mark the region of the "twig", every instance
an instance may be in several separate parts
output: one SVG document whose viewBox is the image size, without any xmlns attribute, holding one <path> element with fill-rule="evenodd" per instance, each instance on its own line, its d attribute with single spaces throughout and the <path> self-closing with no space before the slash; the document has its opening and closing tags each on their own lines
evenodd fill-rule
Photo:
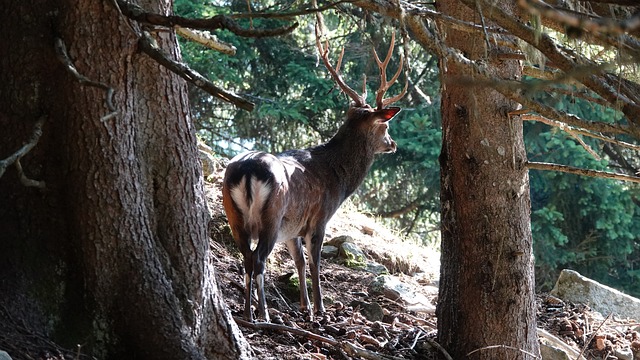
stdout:
<svg viewBox="0 0 640 360">
<path fill-rule="evenodd" d="M 365 349 L 347 341 L 340 341 L 322 336 L 305 330 L 291 327 L 284 325 L 269 323 L 252 323 L 237 317 L 233 317 L 236 323 L 242 326 L 258 330 L 268 330 L 280 332 L 286 332 L 305 337 L 309 339 L 322 342 L 342 350 L 350 356 L 359 356 L 359 357 L 371 360 L 385 360 L 389 359 L 394 360 L 401 360 L 401 358 L 379 354 Z"/>
<path fill-rule="evenodd" d="M 236 55 L 236 49 L 233 45 L 225 43 L 219 40 L 212 35 L 201 31 L 194 30 L 190 30 L 186 28 L 176 25 L 174 28 L 177 34 L 184 38 L 198 43 L 213 50 L 229 55 Z"/>
<path fill-rule="evenodd" d="M 532 121 L 536 121 L 544 123 L 548 125 L 560 128 L 562 130 L 568 130 L 574 133 L 590 137 L 607 142 L 636 151 L 640 151 L 640 145 L 633 144 L 629 143 L 605 136 L 598 134 L 596 134 L 586 130 L 573 127 L 562 122 L 549 119 L 545 117 L 538 115 L 528 114 L 524 114 L 520 116 L 522 120 Z"/>
<path fill-rule="evenodd" d="M 453 359 L 448 353 L 439 343 L 432 339 L 428 337 L 424 339 L 427 342 L 432 346 L 439 350 L 445 358 L 447 360 L 453 360 Z"/>
<path fill-rule="evenodd" d="M 587 144 L 584 141 L 580 136 L 579 132 L 574 130 L 571 126 L 558 122 L 536 115 L 531 114 L 521 115 L 521 120 L 537 121 L 545 123 L 545 124 L 557 127 L 564 131 L 572 137 L 588 152 L 597 160 L 600 161 L 601 157 Z M 586 131 L 581 133 L 581 134 L 589 136 Z"/>
<path fill-rule="evenodd" d="M 22 183 L 26 186 L 34 186 L 40 188 L 44 188 L 46 183 L 29 179 L 25 176 L 20 163 L 20 159 L 35 147 L 39 140 L 42 134 L 42 128 L 46 118 L 45 116 L 41 116 L 35 123 L 33 132 L 26 144 L 8 157 L 3 160 L 0 160 L 0 177 L 2 177 L 8 166 L 15 164 L 18 170 Z"/>
<path fill-rule="evenodd" d="M 186 64 L 170 59 L 168 55 L 158 47 L 156 42 L 146 30 L 139 40 L 140 49 L 152 58 L 165 67 L 189 82 L 199 87 L 208 93 L 224 101 L 231 103 L 240 108 L 249 111 L 253 110 L 255 104 L 233 93 L 218 87 L 199 73 L 192 69 Z"/>
<path fill-rule="evenodd" d="M 21 164 L 20 159 L 17 159 L 15 163 L 16 168 L 18 172 L 20 180 L 23 185 L 27 187 L 34 187 L 42 189 L 46 188 L 46 185 L 44 181 L 39 181 L 28 178 L 24 172 Z"/>
<path fill-rule="evenodd" d="M 416 345 L 419 338 L 422 333 L 423 333 L 422 330 L 418 329 L 418 331 L 412 343 L 409 347 L 409 348 L 413 350 Z"/>
<path fill-rule="evenodd" d="M 262 29 L 260 30 L 243 28 L 233 19 L 224 15 L 218 15 L 205 19 L 194 19 L 171 15 L 164 15 L 145 11 L 144 9 L 137 5 L 124 0 L 117 0 L 122 13 L 129 18 L 144 23 L 168 27 L 173 27 L 177 25 L 188 28 L 203 30 L 211 30 L 226 29 L 239 36 L 257 38 L 279 36 L 289 34 L 300 25 L 296 23 L 288 26 L 272 29 Z"/>
<path fill-rule="evenodd" d="M 609 313 L 609 314 L 597 328 L 585 343 L 580 352 L 576 360 L 580 359 L 580 358 L 597 333 L 604 324 L 610 319 L 613 314 L 614 313 Z"/>
<path fill-rule="evenodd" d="M 610 179 L 640 183 L 640 177 L 622 174 L 595 170 L 585 169 L 563 165 L 550 163 L 534 162 L 529 161 L 526 164 L 529 169 L 552 171 L 556 171 L 578 175 L 592 177 Z"/>
<path fill-rule="evenodd" d="M 499 348 L 507 349 L 519 351 L 534 358 L 535 359 L 541 359 L 538 356 L 530 352 L 515 347 L 504 345 L 491 345 L 493 346 L 488 346 L 476 349 L 470 352 L 466 355 L 468 357 L 474 353 L 477 352 L 484 350 L 494 349 Z"/>
<path fill-rule="evenodd" d="M 91 80 L 78 72 L 68 54 L 65 44 L 61 38 L 56 37 L 54 40 L 54 47 L 59 61 L 64 65 L 68 72 L 74 76 L 82 86 L 83 85 L 100 88 L 106 91 L 106 105 L 111 114 L 105 116 L 109 118 L 113 117 L 114 113 L 118 114 L 113 102 L 114 89 L 110 86 L 101 82 Z M 104 116 L 102 120 L 105 120 Z"/>
<path fill-rule="evenodd" d="M 235 19 L 248 18 L 287 19 L 299 16 L 312 14 L 334 8 L 341 4 L 346 3 L 350 3 L 355 0 L 338 0 L 340 1 L 333 2 L 317 8 L 313 6 L 309 8 L 292 11 L 284 12 L 261 12 L 241 13 L 230 15 L 230 17 Z"/>
</svg>

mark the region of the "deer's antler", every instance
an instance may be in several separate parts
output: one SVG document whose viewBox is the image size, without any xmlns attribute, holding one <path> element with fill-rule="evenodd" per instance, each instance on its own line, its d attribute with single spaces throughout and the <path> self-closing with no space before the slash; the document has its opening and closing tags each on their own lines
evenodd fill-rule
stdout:
<svg viewBox="0 0 640 360">
<path fill-rule="evenodd" d="M 328 41 L 325 40 L 324 47 L 320 41 L 321 31 L 319 23 L 316 23 L 315 29 L 316 37 L 316 45 L 324 64 L 333 79 L 343 92 L 349 96 L 353 101 L 355 107 L 363 107 L 367 106 L 366 101 L 367 92 L 366 91 L 366 77 L 363 86 L 363 95 L 359 94 L 345 83 L 339 72 L 344 54 L 344 47 L 342 50 L 338 59 L 335 70 L 328 59 L 329 47 Z"/>
<path fill-rule="evenodd" d="M 400 54 L 400 66 L 390 81 L 387 82 L 386 69 L 391 58 L 395 44 L 395 34 L 393 31 L 392 34 L 391 43 L 388 52 L 384 61 L 381 62 L 375 49 L 373 49 L 375 59 L 380 71 L 380 86 L 376 93 L 376 99 L 377 109 L 381 110 L 387 106 L 401 99 L 406 94 L 408 87 L 408 77 L 403 90 L 400 94 L 388 99 L 383 98 L 386 92 L 396 81 L 402 72 L 404 61 L 402 54 Z"/>
</svg>

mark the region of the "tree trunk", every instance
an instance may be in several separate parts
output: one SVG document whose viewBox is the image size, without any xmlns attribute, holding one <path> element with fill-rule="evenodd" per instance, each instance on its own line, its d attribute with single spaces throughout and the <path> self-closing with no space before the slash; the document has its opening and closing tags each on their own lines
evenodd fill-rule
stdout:
<svg viewBox="0 0 640 360">
<path fill-rule="evenodd" d="M 31 331 L 44 332 L 67 347 L 84 343 L 83 352 L 102 358 L 178 359 L 249 358 L 250 350 L 218 294 L 207 233 L 207 216 L 200 165 L 197 154 L 195 130 L 190 122 L 185 83 L 138 50 L 135 31 L 140 31 L 139 24 L 129 23 L 113 6 L 113 1 L 28 0 L 7 2 L 0 10 L 2 35 L 0 46 L 6 53 L 0 59 L 0 159 L 16 151 L 29 137 L 38 118 L 46 119 L 40 143 L 20 161 L 27 176 L 46 182 L 46 189 L 23 186 L 13 165 L 0 179 L 0 293 L 9 295 L 0 297 L 0 321 L 28 316 Z M 116 115 L 107 119 L 106 90 L 81 84 L 56 58 L 54 37 L 62 39 L 79 73 L 113 89 Z M 175 58 L 180 57 L 173 32 L 160 32 L 154 36 L 161 47 Z M 149 0 L 141 5 L 150 10 L 167 14 L 172 6 L 169 0 Z M 0 331 L 12 331 L 6 320 Z"/>
<path fill-rule="evenodd" d="M 471 72 L 456 62 L 441 60 L 443 142 L 441 155 L 442 261 L 439 300 L 437 308 L 439 341 L 454 359 L 529 359 L 539 354 L 536 330 L 532 245 L 528 175 L 521 122 L 510 119 L 507 113 L 517 109 L 516 105 L 489 88 L 464 84 L 461 79 L 469 80 Z M 490 72 L 509 78 L 522 76 L 517 61 L 499 61 L 492 55 L 499 51 L 492 37 L 485 39 L 484 33 L 459 31 L 440 22 L 447 46 L 461 50 L 466 57 L 485 62 Z M 457 19 L 481 24 L 479 12 L 470 10 L 455 0 L 438 1 L 438 10 Z M 502 1 L 505 6 L 513 6 L 511 2 Z"/>
</svg>

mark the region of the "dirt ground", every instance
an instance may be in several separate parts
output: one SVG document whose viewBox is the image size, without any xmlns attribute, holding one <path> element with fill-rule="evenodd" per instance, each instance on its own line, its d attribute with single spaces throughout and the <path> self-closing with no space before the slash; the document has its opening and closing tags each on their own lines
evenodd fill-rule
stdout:
<svg viewBox="0 0 640 360">
<path fill-rule="evenodd" d="M 327 314 L 312 321 L 297 310 L 299 295 L 297 288 L 290 285 L 286 280 L 295 273 L 295 268 L 284 246 L 276 246 L 270 258 L 266 278 L 267 298 L 273 325 L 257 324 L 245 324 L 241 321 L 243 305 L 243 284 L 241 256 L 236 250 L 228 231 L 218 192 L 217 182 L 213 181 L 207 188 L 212 214 L 212 237 L 219 240 L 211 244 L 217 259 L 215 265 L 226 302 L 259 359 L 436 359 L 445 352 L 437 343 L 436 320 L 434 312 L 415 312 L 400 301 L 391 300 L 383 295 L 369 294 L 368 285 L 377 276 L 365 271 L 351 269 L 339 263 L 322 259 L 321 264 L 321 283 L 327 306 Z M 640 359 L 640 324 L 634 320 L 603 316 L 583 304 L 566 303 L 546 294 L 538 294 L 537 299 L 537 324 L 541 331 L 540 343 L 562 342 L 557 346 L 565 346 L 572 359 Z M 400 277 L 417 288 L 436 288 L 440 256 L 432 249 L 404 243 L 390 231 L 363 215 L 347 211 L 339 211 L 337 218 L 330 223 L 327 232 L 330 236 L 349 235 L 361 240 L 357 243 L 369 257 L 384 264 L 392 274 Z M 369 321 L 365 315 L 367 309 L 360 307 L 364 303 L 378 303 L 383 310 L 382 320 Z M 438 295 L 431 290 L 424 293 L 436 305 Z M 417 271 L 421 276 L 413 276 Z"/>
<path fill-rule="evenodd" d="M 243 299 L 243 281 L 241 257 L 233 243 L 222 207 L 219 186 L 222 174 L 220 169 L 205 186 L 212 219 L 210 225 L 211 244 L 218 283 L 227 304 L 258 359 L 436 359 L 446 352 L 437 344 L 436 319 L 433 309 L 415 308 L 397 299 L 393 300 L 383 294 L 371 293 L 368 285 L 377 276 L 367 271 L 351 269 L 338 261 L 323 259 L 321 263 L 321 280 L 327 313 L 322 316 L 311 317 L 298 311 L 299 292 L 290 280 L 294 272 L 294 266 L 284 246 L 276 246 L 269 260 L 266 278 L 267 299 L 272 322 L 251 324 L 242 321 Z M 634 360 L 640 358 L 640 324 L 634 320 L 605 316 L 592 311 L 585 304 L 571 304 L 541 293 L 537 298 L 537 322 L 541 343 L 557 342 L 556 347 L 566 347 L 571 359 Z M 342 235 L 352 236 L 368 258 L 386 266 L 390 273 L 412 287 L 433 305 L 437 303 L 437 279 L 439 271 L 439 256 L 436 250 L 402 242 L 394 233 L 363 215 L 349 210 L 347 206 L 328 226 L 327 233 L 330 238 Z M 6 350 L 16 359 L 60 360 L 65 359 L 89 359 L 78 349 L 64 349 L 43 335 L 30 333 L 23 320 L 8 318 L 0 308 L 0 349 Z"/>
</svg>

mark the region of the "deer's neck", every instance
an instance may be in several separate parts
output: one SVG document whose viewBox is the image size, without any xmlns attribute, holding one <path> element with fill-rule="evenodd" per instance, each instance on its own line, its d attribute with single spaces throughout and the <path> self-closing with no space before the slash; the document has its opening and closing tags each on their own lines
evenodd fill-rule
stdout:
<svg viewBox="0 0 640 360">
<path fill-rule="evenodd" d="M 340 188 L 345 198 L 352 194 L 361 184 L 373 162 L 375 153 L 363 138 L 359 136 L 346 136 L 346 134 L 338 134 L 328 142 L 313 149 L 314 154 L 325 163 L 330 171 L 326 175 L 331 178 L 326 181 L 335 182 Z"/>
</svg>

